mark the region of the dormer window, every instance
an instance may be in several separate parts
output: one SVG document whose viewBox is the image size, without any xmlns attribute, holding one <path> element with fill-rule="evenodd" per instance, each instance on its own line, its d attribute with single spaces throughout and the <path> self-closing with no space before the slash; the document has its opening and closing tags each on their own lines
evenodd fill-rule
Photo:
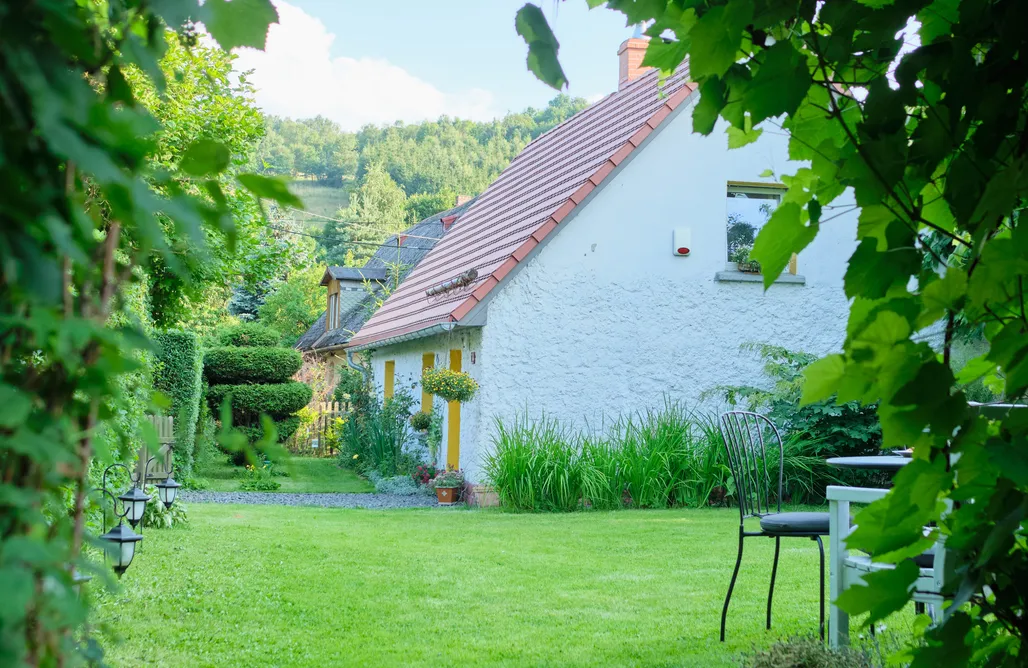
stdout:
<svg viewBox="0 0 1028 668">
<path fill-rule="evenodd" d="M 328 305 L 326 323 L 326 330 L 332 330 L 338 328 L 339 324 L 339 293 L 328 294 Z"/>
</svg>

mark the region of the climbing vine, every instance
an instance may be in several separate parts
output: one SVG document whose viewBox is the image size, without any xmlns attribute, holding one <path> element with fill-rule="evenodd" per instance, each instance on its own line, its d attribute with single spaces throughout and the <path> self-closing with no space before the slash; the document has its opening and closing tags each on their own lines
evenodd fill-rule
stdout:
<svg viewBox="0 0 1028 668">
<path fill-rule="evenodd" d="M 221 0 L 162 2 L 110 0 L 104 3 L 52 0 L 45 2 L 13 2 L 0 4 L 0 269 L 0 586 L 3 602 L 0 618 L 0 664 L 65 665 L 101 660 L 100 647 L 88 636 L 88 596 L 79 596 L 73 587 L 73 571 L 102 576 L 107 571 L 82 553 L 91 541 L 85 519 L 85 508 L 98 500 L 87 479 L 91 465 L 110 456 L 93 435 L 117 420 L 130 398 L 121 380 L 140 366 L 140 352 L 154 349 L 140 323 L 113 317 L 131 286 L 143 279 L 139 269 L 160 262 L 167 274 L 189 284 L 190 269 L 208 258 L 208 234 L 234 243 L 236 229 L 220 175 L 230 166 L 231 150 L 214 139 L 192 141 L 176 164 L 156 166 L 153 157 L 161 123 L 135 96 L 140 80 L 150 80 L 155 95 L 163 95 L 167 81 L 159 63 L 172 38 L 187 47 L 198 43 L 193 21 L 201 22 L 224 50 L 239 46 L 263 48 L 268 26 L 277 16 L 269 0 Z M 282 182 L 251 174 L 238 174 L 231 183 L 259 197 L 299 204 Z M 134 427 L 156 447 L 154 431 L 144 422 Z"/>
</svg>

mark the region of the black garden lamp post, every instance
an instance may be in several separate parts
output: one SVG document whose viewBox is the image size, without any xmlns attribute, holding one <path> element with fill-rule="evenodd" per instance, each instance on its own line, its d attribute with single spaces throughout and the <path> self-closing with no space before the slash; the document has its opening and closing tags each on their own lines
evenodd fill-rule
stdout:
<svg viewBox="0 0 1028 668">
<path fill-rule="evenodd" d="M 177 490 L 181 485 L 174 480 L 170 474 L 167 478 L 156 484 L 160 501 L 164 504 L 167 509 L 171 508 L 176 498 Z"/>
<path fill-rule="evenodd" d="M 136 543 L 142 540 L 142 536 L 136 533 L 122 521 L 116 527 L 99 537 L 108 542 L 107 552 L 111 556 L 114 570 L 120 578 L 132 562 L 135 552 Z"/>
<path fill-rule="evenodd" d="M 135 485 L 117 498 L 123 503 L 126 513 L 126 518 L 134 529 L 137 526 L 143 517 L 149 497 L 142 489 Z"/>
</svg>

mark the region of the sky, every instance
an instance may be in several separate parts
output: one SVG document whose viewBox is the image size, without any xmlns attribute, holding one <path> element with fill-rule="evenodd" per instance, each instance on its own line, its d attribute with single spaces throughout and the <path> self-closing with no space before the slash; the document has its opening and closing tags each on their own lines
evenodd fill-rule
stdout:
<svg viewBox="0 0 1028 668">
<path fill-rule="evenodd" d="M 257 102 L 266 113 L 299 118 L 324 115 L 353 131 L 368 123 L 414 122 L 446 115 L 474 120 L 488 120 L 531 107 L 542 108 L 557 92 L 537 80 L 526 68 L 527 47 L 515 30 L 513 17 L 526 0 L 313 0 L 275 1 L 280 21 L 270 28 L 265 52 L 239 48 L 236 68 L 254 71 L 251 80 L 258 88 Z M 621 14 L 602 8 L 589 11 L 585 0 L 537 0 L 561 44 L 560 59 L 570 83 L 567 93 L 593 101 L 616 89 L 618 73 L 617 46 L 632 34 Z"/>
</svg>

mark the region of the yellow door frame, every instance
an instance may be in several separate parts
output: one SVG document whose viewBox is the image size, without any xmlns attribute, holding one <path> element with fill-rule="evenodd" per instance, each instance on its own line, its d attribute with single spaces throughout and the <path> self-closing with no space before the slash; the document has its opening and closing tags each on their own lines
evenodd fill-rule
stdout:
<svg viewBox="0 0 1028 668">
<path fill-rule="evenodd" d="M 460 469 L 460 443 L 461 409 L 460 402 L 450 401 L 447 405 L 447 453 L 446 464 L 448 468 Z M 449 370 L 458 372 L 462 370 L 462 350 L 454 349 L 449 351 Z"/>
<path fill-rule="evenodd" d="M 428 413 L 432 412 L 433 396 L 422 387 L 421 396 L 421 411 Z M 424 353 L 422 357 L 422 370 L 423 372 L 434 367 L 435 359 L 435 353 Z"/>
<path fill-rule="evenodd" d="M 385 400 L 392 398 L 394 394 L 395 360 L 385 361 L 384 380 L 384 390 L 383 395 Z"/>
</svg>

